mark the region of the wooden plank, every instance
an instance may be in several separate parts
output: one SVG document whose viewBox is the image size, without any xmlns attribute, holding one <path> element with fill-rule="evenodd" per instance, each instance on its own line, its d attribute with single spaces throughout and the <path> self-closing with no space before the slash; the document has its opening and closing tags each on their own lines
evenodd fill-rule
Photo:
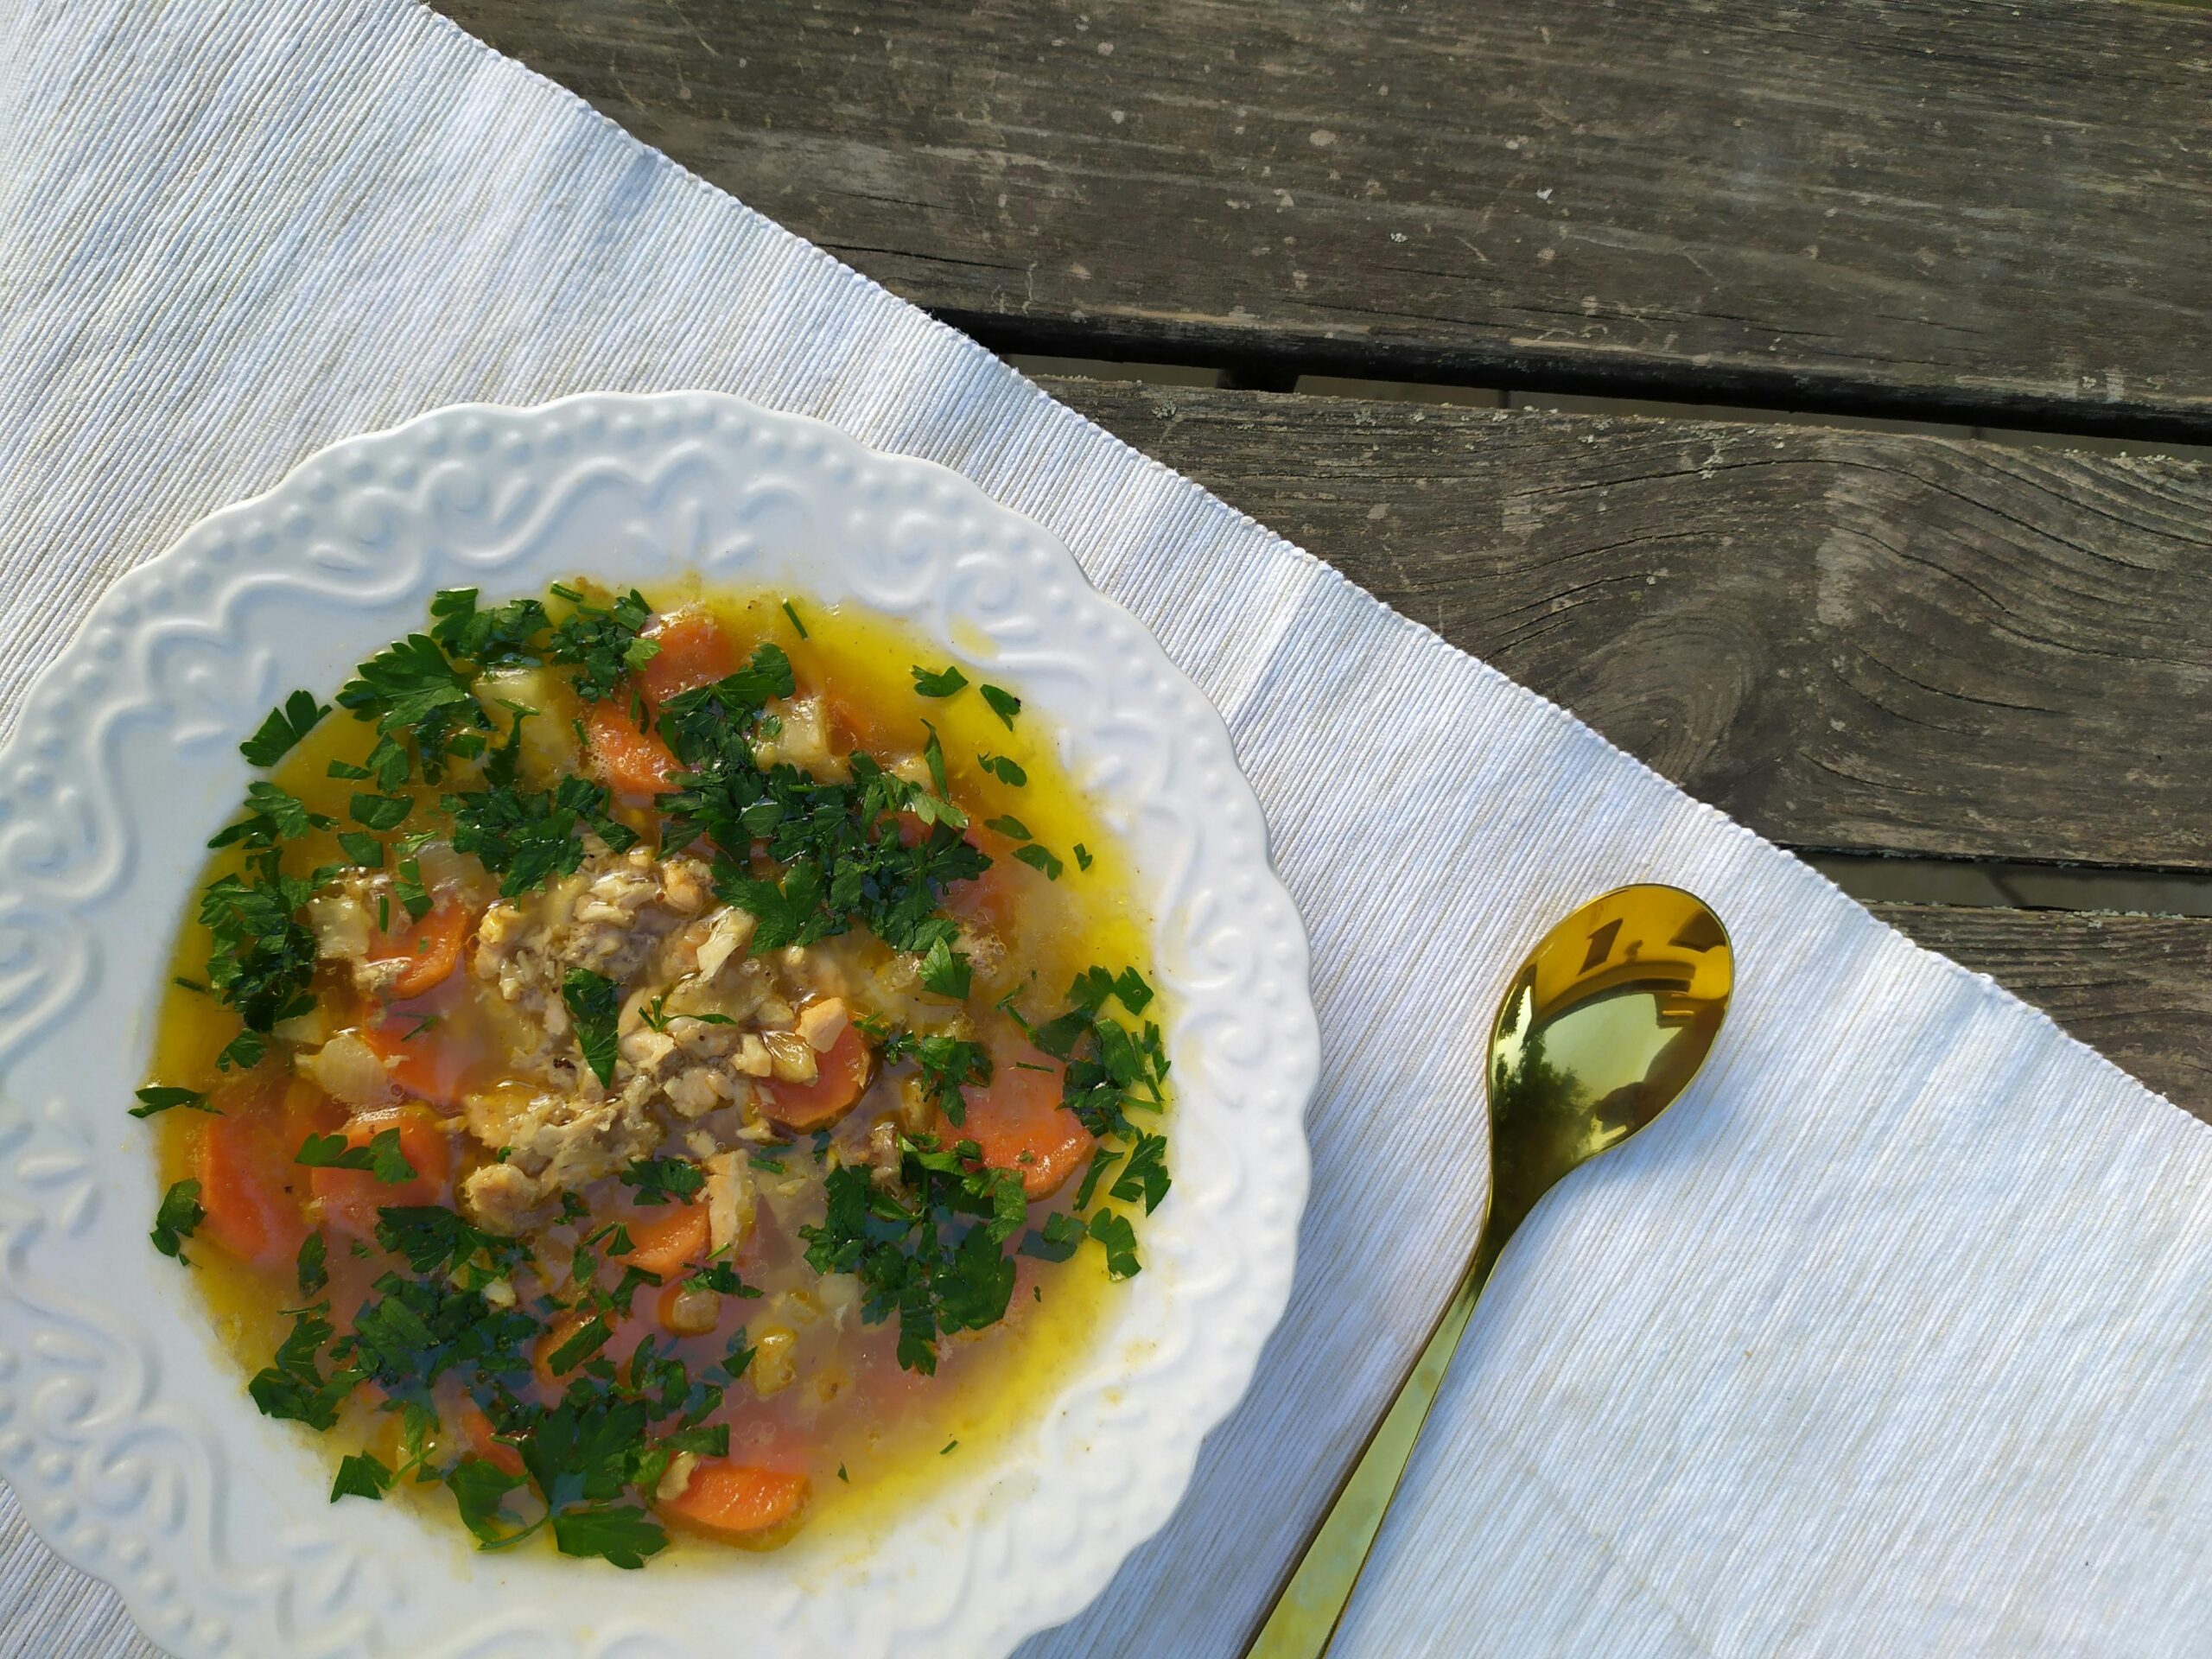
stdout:
<svg viewBox="0 0 2212 1659">
<path fill-rule="evenodd" d="M 2200 10 L 2100 0 L 1569 0 L 1569 3 L 1341 4 L 1327 0 L 1004 0 L 893 7 L 874 0 L 823 0 L 790 10 L 640 0 L 438 0 L 442 10 L 743 200 L 1001 348 L 1289 363 L 1326 372 L 2194 436 L 2212 428 L 2212 153 L 2202 142 L 2212 84 L 2212 23 Z"/>
<path fill-rule="evenodd" d="M 1879 904 L 1873 912 L 1919 942 L 1992 977 L 2051 1015 L 2063 1027 L 2196 1116 L 2212 1122 L 2212 920 Z"/>
<path fill-rule="evenodd" d="M 1189 474 L 1440 633 L 1564 704 L 1668 776 L 1777 840 L 1802 848 L 2212 870 L 2212 467 L 2162 457 L 2088 456 L 1935 438 L 1802 427 L 1610 418 L 1058 380 L 1050 389 L 1141 450 Z"/>
</svg>

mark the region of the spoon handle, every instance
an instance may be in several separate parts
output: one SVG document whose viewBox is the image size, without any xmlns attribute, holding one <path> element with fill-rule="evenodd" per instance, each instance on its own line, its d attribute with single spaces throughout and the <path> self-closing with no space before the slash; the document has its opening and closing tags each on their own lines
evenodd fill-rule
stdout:
<svg viewBox="0 0 2212 1659">
<path fill-rule="evenodd" d="M 1640 1130 L 1680 1095 L 1700 1068 L 1724 1020 L 1733 987 L 1733 951 L 1719 918 L 1696 896 L 1671 887 L 1642 883 L 1602 894 L 1554 925 L 1510 980 L 1492 1025 L 1484 1076 L 1491 1132 L 1490 1191 L 1473 1258 L 1425 1348 L 1287 1584 L 1246 1659 L 1319 1659 L 1330 1647 L 1473 1309 L 1499 1254 L 1538 1201 L 1572 1169 Z"/>
<path fill-rule="evenodd" d="M 1378 1427 L 1246 1656 L 1246 1659 L 1317 1659 L 1325 1652 L 1355 1587 L 1496 1255 L 1497 1247 L 1487 1235 L 1419 1359 Z"/>
</svg>

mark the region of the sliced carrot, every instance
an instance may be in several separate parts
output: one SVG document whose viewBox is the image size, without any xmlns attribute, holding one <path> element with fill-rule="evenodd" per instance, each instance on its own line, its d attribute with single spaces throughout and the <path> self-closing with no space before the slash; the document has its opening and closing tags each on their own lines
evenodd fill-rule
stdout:
<svg viewBox="0 0 2212 1659">
<path fill-rule="evenodd" d="M 210 1103 L 221 1110 L 199 1127 L 194 1173 L 201 1185 L 200 1199 L 207 1212 L 200 1233 L 237 1258 L 265 1268 L 286 1263 L 296 1256 L 309 1229 L 303 1210 L 308 1172 L 292 1162 L 305 1126 L 295 1132 L 293 1115 L 285 1110 L 282 1077 L 257 1077 L 218 1091 Z"/>
<path fill-rule="evenodd" d="M 770 1080 L 762 1084 L 761 1109 L 765 1116 L 789 1128 L 810 1130 L 825 1126 L 849 1109 L 866 1090 L 873 1068 L 873 1055 L 856 1027 L 848 1025 L 828 1051 L 817 1056 L 817 1077 L 813 1082 L 802 1084 Z"/>
<path fill-rule="evenodd" d="M 890 728 L 870 704 L 829 688 L 819 694 L 830 730 L 843 738 L 846 747 L 880 754 L 890 752 Z"/>
<path fill-rule="evenodd" d="M 432 1114 L 420 1106 L 403 1105 L 359 1112 L 350 1120 L 343 1131 L 349 1147 L 365 1147 L 380 1132 L 397 1129 L 402 1152 L 417 1173 L 413 1179 L 386 1185 L 368 1171 L 321 1167 L 310 1171 L 310 1190 L 319 1204 L 323 1222 L 341 1234 L 365 1239 L 374 1236 L 380 1206 L 426 1206 L 447 1200 L 453 1156 L 450 1135 Z"/>
<path fill-rule="evenodd" d="M 947 1145 L 964 1139 L 977 1142 L 984 1165 L 1020 1173 L 1026 1195 L 1033 1200 L 1050 1195 L 1088 1160 L 1096 1145 L 1095 1137 L 1061 1104 L 1065 1065 L 1027 1043 L 1018 1039 L 995 1046 L 993 1078 L 988 1084 L 964 1090 L 964 1118 L 957 1126 L 941 1120 L 938 1129 Z"/>
<path fill-rule="evenodd" d="M 709 1229 L 707 1208 L 702 1205 L 675 1205 L 660 1212 L 642 1212 L 624 1221 L 633 1248 L 619 1259 L 667 1281 L 690 1264 L 703 1262 L 709 1249 Z"/>
<path fill-rule="evenodd" d="M 759 1533 L 793 1519 L 807 1497 L 809 1481 L 804 1473 L 740 1465 L 725 1459 L 709 1459 L 697 1462 L 682 1491 L 676 1497 L 658 1500 L 658 1508 L 671 1519 L 695 1529 L 725 1537 Z"/>
<path fill-rule="evenodd" d="M 463 1398 L 456 1415 L 458 1437 L 471 1455 L 489 1462 L 506 1475 L 519 1476 L 524 1471 L 519 1451 L 511 1443 L 499 1440 L 486 1414 L 472 1400 Z"/>
<path fill-rule="evenodd" d="M 372 935 L 368 957 L 372 962 L 404 961 L 407 965 L 388 987 L 387 995 L 394 1000 L 419 996 L 431 991 L 448 978 L 458 966 L 467 938 L 475 920 L 467 906 L 450 895 L 440 895 L 420 919 L 408 918 L 404 911 L 393 918 L 403 924 L 392 932 L 377 931 Z"/>
<path fill-rule="evenodd" d="M 678 694 L 728 677 L 738 666 L 737 645 L 716 618 L 704 610 L 684 609 L 660 617 L 645 630 L 643 637 L 658 646 L 655 654 L 633 677 L 645 700 L 654 710 Z"/>
<path fill-rule="evenodd" d="M 632 720 L 626 703 L 612 699 L 603 699 L 590 705 L 584 718 L 587 744 L 594 770 L 601 781 L 620 792 L 641 795 L 664 793 L 673 787 L 670 776 L 677 769 L 675 757 L 658 734 L 643 729 Z"/>
<path fill-rule="evenodd" d="M 438 1025 L 424 1025 L 425 1017 L 394 1009 L 364 1025 L 358 1034 L 385 1061 L 393 1083 L 411 1096 L 443 1108 L 456 1109 L 460 1103 L 463 1079 L 470 1063 L 470 1056 L 462 1046 L 442 1040 Z"/>
</svg>

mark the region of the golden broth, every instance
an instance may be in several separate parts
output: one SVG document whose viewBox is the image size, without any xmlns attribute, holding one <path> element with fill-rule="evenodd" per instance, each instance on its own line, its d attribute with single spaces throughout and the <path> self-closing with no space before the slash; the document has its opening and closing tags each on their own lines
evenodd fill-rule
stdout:
<svg viewBox="0 0 2212 1659">
<path fill-rule="evenodd" d="M 1065 861 L 1057 882 L 1020 866 L 1021 919 L 1009 946 L 1027 973 L 1018 1001 L 1040 1018 L 1065 1006 L 1069 982 L 1094 963 L 1150 974 L 1149 919 L 1134 892 L 1127 856 L 1060 766 L 1041 718 L 1025 713 L 1010 731 L 973 688 L 942 701 L 918 696 L 908 666 L 943 667 L 944 654 L 873 614 L 796 602 L 807 634 L 801 639 L 779 595 L 715 593 L 693 584 L 647 593 L 658 612 L 683 605 L 709 608 L 746 652 L 770 639 L 790 653 L 803 695 L 817 691 L 912 747 L 925 719 L 940 734 L 951 798 L 977 820 L 1011 812 Z M 877 1344 L 853 1387 L 864 1408 L 817 1416 L 804 1435 L 804 1461 L 812 1485 L 804 1522 L 810 1536 L 854 1536 L 1029 1428 L 1115 1313 L 1115 1296 L 1098 1249 L 1087 1243 L 1062 1263 L 1016 1255 L 1016 1287 L 1002 1323 L 941 1338 L 934 1377 L 903 1373 L 888 1357 L 896 1317 L 874 1328 Z M 257 1270 L 201 1236 L 186 1246 L 214 1328 L 246 1376 L 267 1363 L 303 1298 L 290 1265 Z M 213 1092 L 221 1084 L 215 1057 L 238 1029 L 237 1016 L 202 992 L 172 984 L 161 1005 L 150 1077 L 158 1083 Z M 372 742 L 372 727 L 340 711 L 330 716 L 272 772 L 273 782 L 343 824 L 351 792 L 366 786 L 327 776 L 332 760 L 360 762 Z M 397 1421 L 356 1402 L 333 1433 L 318 1437 L 332 1457 L 367 1447 L 396 1462 Z M 152 1122 L 164 1181 L 192 1175 L 205 1115 L 174 1109 Z M 182 981 L 204 974 L 210 938 L 190 912 L 178 931 L 173 971 Z M 321 831 L 288 849 L 286 868 L 295 873 L 342 861 L 333 831 Z M 981 754 L 1007 755 L 1027 772 L 1027 787 L 1012 789 L 983 770 Z M 810 1157 L 810 1137 L 800 1133 L 788 1147 L 763 1149 L 799 1170 Z M 1065 1208 L 1073 1183 L 1031 1207 L 1033 1229 L 1048 1208 Z M 848 1149 L 854 1125 L 874 1115 L 864 1102 L 839 1128 L 835 1145 Z M 710 1343 L 747 1319 L 747 1306 L 728 1297 L 725 1319 Z M 423 1494 L 444 1509 L 442 1489 L 403 1482 L 394 1493 Z M 213 856 L 201 882 L 239 866 L 237 855 Z M 416 786 L 418 816 L 434 806 L 436 791 Z M 751 1403 L 742 1376 L 728 1389 L 731 1402 Z M 334 1274 L 348 1271 L 335 1238 L 329 1249 Z M 966 663 L 971 682 L 989 677 L 987 661 Z M 751 1414 L 777 1427 L 772 1409 Z M 1077 842 L 1093 861 L 1078 868 Z"/>
</svg>

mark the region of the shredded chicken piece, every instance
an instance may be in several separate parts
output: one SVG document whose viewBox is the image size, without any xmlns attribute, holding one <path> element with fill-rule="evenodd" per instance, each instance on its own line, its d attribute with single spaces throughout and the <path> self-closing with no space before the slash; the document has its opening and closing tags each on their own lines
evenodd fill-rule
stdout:
<svg viewBox="0 0 2212 1659">
<path fill-rule="evenodd" d="M 867 1160 L 870 1167 L 871 1183 L 881 1191 L 894 1192 L 900 1186 L 901 1156 L 899 1146 L 899 1126 L 896 1119 L 886 1117 L 872 1124 L 867 1145 Z"/>
<path fill-rule="evenodd" d="M 850 1025 L 850 1011 L 842 998 L 831 997 L 810 1004 L 798 1013 L 797 1027 L 799 1034 L 817 1053 L 829 1052 Z"/>
<path fill-rule="evenodd" d="M 751 1088 L 726 1067 L 705 1065 L 687 1067 L 666 1080 L 662 1088 L 666 1100 L 686 1119 L 696 1119 L 721 1108 L 750 1097 Z"/>
<path fill-rule="evenodd" d="M 704 1160 L 707 1177 L 704 1190 L 708 1211 L 710 1250 L 716 1254 L 741 1248 L 749 1237 L 757 1215 L 757 1197 L 747 1154 L 734 1150 L 719 1153 Z"/>
<path fill-rule="evenodd" d="M 699 1460 L 696 1453 L 680 1451 L 672 1458 L 655 1489 L 655 1497 L 664 1503 L 680 1498 L 687 1489 Z"/>
<path fill-rule="evenodd" d="M 656 1072 L 677 1050 L 677 1039 L 664 1032 L 642 1028 L 626 1034 L 619 1040 L 620 1057 L 639 1072 Z"/>
<path fill-rule="evenodd" d="M 575 874 L 556 878 L 542 892 L 491 905 L 480 924 L 471 971 L 548 1039 L 537 1058 L 541 1065 L 558 1054 L 572 1025 L 560 992 L 569 972 L 584 968 L 627 988 L 647 966 L 664 940 L 706 908 L 712 896 L 704 863 L 685 854 L 661 859 L 642 845 L 620 854 L 603 851 L 588 856 Z"/>
<path fill-rule="evenodd" d="M 954 948 L 968 959 L 976 979 L 987 986 L 995 986 L 1004 982 L 1011 957 L 1006 946 L 995 933 L 971 927 L 963 927 L 956 938 Z"/>
<path fill-rule="evenodd" d="M 710 918 L 706 939 L 696 948 L 696 973 L 710 982 L 717 977 L 734 954 L 741 957 L 756 931 L 755 919 L 747 912 L 732 906 L 723 906 Z"/>
<path fill-rule="evenodd" d="M 550 1194 L 544 1184 L 509 1163 L 483 1165 L 462 1181 L 461 1188 L 461 1209 L 476 1225 L 503 1236 L 518 1236 L 548 1219 L 546 1206 Z"/>
<path fill-rule="evenodd" d="M 368 955 L 377 933 L 378 899 L 381 896 L 387 912 L 395 907 L 387 876 L 350 871 L 310 898 L 306 907 L 308 924 L 315 936 L 318 957 L 346 963 L 356 989 L 375 997 L 386 994 L 410 965 L 402 958 L 371 961 Z"/>
<path fill-rule="evenodd" d="M 374 924 L 374 912 L 366 896 L 366 884 L 359 875 L 344 875 L 311 897 L 306 906 L 308 924 L 315 936 L 318 957 L 327 960 L 358 960 L 367 952 Z"/>
<path fill-rule="evenodd" d="M 464 1103 L 469 1129 L 503 1160 L 476 1171 L 462 1183 L 462 1204 L 480 1226 L 511 1234 L 540 1224 L 563 1195 L 671 1148 L 708 1161 L 719 1243 L 743 1237 L 753 1225 L 756 1192 L 741 1152 L 717 1166 L 722 1149 L 775 1135 L 761 1121 L 759 1088 L 769 1079 L 798 1085 L 817 1079 L 818 1060 L 851 1027 L 855 1008 L 837 988 L 864 972 L 836 945 L 747 954 L 758 927 L 750 913 L 715 900 L 706 864 L 685 852 L 660 856 L 643 846 L 618 854 L 589 842 L 580 869 L 531 894 L 492 904 L 481 919 L 468 968 L 503 1011 L 511 1035 L 511 1082 L 469 1096 Z M 579 968 L 605 976 L 620 989 L 613 1068 L 605 1084 L 586 1065 L 562 987 Z"/>
<path fill-rule="evenodd" d="M 753 745 L 754 762 L 765 771 L 780 763 L 788 763 L 825 782 L 845 782 L 850 776 L 847 757 L 834 752 L 830 744 L 826 711 L 819 696 L 790 699 L 771 699 L 763 712 L 779 723 L 773 736 L 757 735 Z"/>
<path fill-rule="evenodd" d="M 769 1055 L 772 1076 L 779 1081 L 794 1084 L 809 1084 L 816 1081 L 820 1072 L 815 1051 L 798 1033 L 789 1031 L 771 1031 L 765 1033 L 762 1039 Z"/>
<path fill-rule="evenodd" d="M 509 1148 L 505 1162 L 485 1166 L 463 1183 L 463 1198 L 480 1224 L 492 1230 L 566 1191 L 575 1191 L 652 1154 L 662 1139 L 662 1129 L 629 1094 L 608 1096 L 588 1075 L 569 1093 L 540 1092 L 511 1086 L 472 1095 L 464 1102 L 468 1128 L 486 1147 Z"/>
</svg>

